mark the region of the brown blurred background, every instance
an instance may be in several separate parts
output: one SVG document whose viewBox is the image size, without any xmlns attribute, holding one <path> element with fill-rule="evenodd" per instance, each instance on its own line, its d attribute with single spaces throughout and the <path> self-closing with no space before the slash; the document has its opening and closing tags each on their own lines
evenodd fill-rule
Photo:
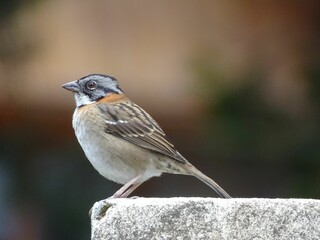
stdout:
<svg viewBox="0 0 320 240">
<path fill-rule="evenodd" d="M 0 207 L 0 239 L 20 240 L 55 239 L 90 239 L 90 226 L 88 211 L 94 202 L 109 196 L 121 186 L 106 180 L 95 171 L 85 157 L 74 135 L 71 124 L 74 102 L 72 95 L 60 87 L 63 83 L 77 79 L 89 73 L 103 73 L 115 76 L 120 82 L 127 95 L 144 108 L 157 120 L 182 154 L 201 170 L 214 179 L 234 197 L 320 198 L 320 192 L 320 38 L 319 1 L 198 1 L 194 0 L 166 1 L 109 1 L 59 0 L 7 1 L 1 0 L 0 13 Z M 211 189 L 192 177 L 165 175 L 142 185 L 133 195 L 148 197 L 199 196 L 218 197 Z"/>
</svg>

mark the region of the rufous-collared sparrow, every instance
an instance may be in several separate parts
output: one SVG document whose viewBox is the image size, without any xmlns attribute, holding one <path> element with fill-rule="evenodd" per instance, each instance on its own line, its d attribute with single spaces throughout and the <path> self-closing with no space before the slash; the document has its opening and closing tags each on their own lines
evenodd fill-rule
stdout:
<svg viewBox="0 0 320 240">
<path fill-rule="evenodd" d="M 64 84 L 62 87 L 74 93 L 76 105 L 72 123 L 77 138 L 85 154 L 93 166 L 101 175 L 110 180 L 124 185 L 112 197 L 126 197 L 142 183 L 152 177 L 160 176 L 163 173 L 190 175 L 194 176 L 209 186 L 218 193 L 221 197 L 231 198 L 218 184 L 198 170 L 185 159 L 175 148 L 173 144 L 169 141 L 164 132 L 152 117 L 140 107 L 128 99 L 121 89 L 117 80 L 110 76 L 99 74 L 91 74 L 78 80 Z"/>
</svg>

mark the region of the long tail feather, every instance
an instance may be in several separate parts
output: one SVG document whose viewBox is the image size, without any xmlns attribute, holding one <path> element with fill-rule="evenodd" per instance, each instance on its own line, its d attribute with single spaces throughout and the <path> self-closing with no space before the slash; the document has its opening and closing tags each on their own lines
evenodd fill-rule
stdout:
<svg viewBox="0 0 320 240">
<path fill-rule="evenodd" d="M 190 166 L 188 163 L 188 167 L 187 167 L 190 173 L 190 175 L 192 175 L 197 178 L 203 182 L 211 188 L 218 194 L 222 197 L 225 198 L 231 198 L 231 196 L 224 190 L 213 180 L 204 174 L 196 168 L 190 164 Z"/>
</svg>

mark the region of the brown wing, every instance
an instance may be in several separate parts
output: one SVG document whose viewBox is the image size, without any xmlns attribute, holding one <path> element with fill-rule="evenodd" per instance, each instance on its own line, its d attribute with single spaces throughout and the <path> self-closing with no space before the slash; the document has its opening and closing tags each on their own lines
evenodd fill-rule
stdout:
<svg viewBox="0 0 320 240">
<path fill-rule="evenodd" d="M 105 118 L 105 122 L 106 126 L 105 131 L 110 134 L 124 139 L 140 147 L 160 153 L 184 163 L 188 162 L 175 148 L 173 144 L 169 141 L 163 131 L 155 120 L 139 106 L 130 101 L 125 101 L 125 102 L 109 104 L 105 103 L 98 104 L 98 108 L 102 111 Z"/>
</svg>

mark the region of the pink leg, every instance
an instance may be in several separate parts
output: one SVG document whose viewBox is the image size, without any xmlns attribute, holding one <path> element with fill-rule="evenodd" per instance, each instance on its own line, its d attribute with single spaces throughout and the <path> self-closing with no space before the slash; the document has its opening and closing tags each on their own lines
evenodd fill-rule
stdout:
<svg viewBox="0 0 320 240">
<path fill-rule="evenodd" d="M 141 182 L 142 183 L 135 184 L 128 188 L 120 197 L 122 198 L 126 198 L 137 188 L 143 183 Z"/>
<path fill-rule="evenodd" d="M 138 175 L 138 176 L 132 179 L 118 190 L 118 191 L 113 194 L 112 198 L 125 198 L 130 194 L 139 186 L 143 183 L 138 181 L 141 180 L 141 176 L 143 175 Z"/>
</svg>

